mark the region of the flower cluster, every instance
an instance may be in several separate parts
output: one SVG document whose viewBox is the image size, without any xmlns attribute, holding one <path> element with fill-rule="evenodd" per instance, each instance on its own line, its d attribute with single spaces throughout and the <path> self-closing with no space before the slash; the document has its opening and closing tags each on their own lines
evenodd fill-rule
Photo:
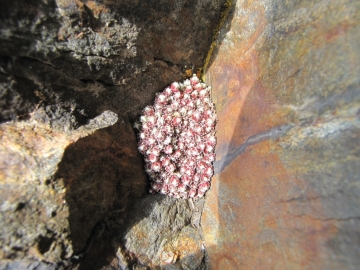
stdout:
<svg viewBox="0 0 360 270">
<path fill-rule="evenodd" d="M 143 110 L 143 114 L 140 118 L 141 125 L 138 148 L 145 158 L 147 172 L 151 179 L 150 193 L 161 193 L 177 198 L 193 198 L 202 197 L 209 188 L 211 177 L 213 173 L 213 163 L 215 159 L 214 151 L 216 142 L 215 131 L 216 115 L 214 105 L 210 97 L 210 88 L 200 81 L 195 74 L 190 79 L 180 83 L 175 82 L 157 95 L 153 106 L 148 106 Z"/>
</svg>

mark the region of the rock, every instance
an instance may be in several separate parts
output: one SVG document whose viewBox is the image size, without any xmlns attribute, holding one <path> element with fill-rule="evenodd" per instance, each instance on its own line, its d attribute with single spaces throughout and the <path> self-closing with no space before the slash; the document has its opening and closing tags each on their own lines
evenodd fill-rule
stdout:
<svg viewBox="0 0 360 270">
<path fill-rule="evenodd" d="M 195 70 L 202 66 L 212 38 L 212 33 L 220 14 L 220 9 L 223 1 L 214 1 L 207 3 L 188 1 L 158 1 L 151 3 L 147 1 L 62 1 L 43 1 L 33 0 L 26 3 L 17 0 L 4 4 L 0 14 L 2 34 L 0 38 L 3 45 L 0 49 L 1 63 L 2 100 L 1 121 L 18 118 L 32 111 L 39 102 L 49 105 L 62 103 L 66 107 L 76 99 L 77 108 L 86 116 L 99 114 L 106 108 L 114 111 L 120 115 L 127 114 L 133 120 L 143 107 L 153 101 L 155 93 L 161 90 L 175 79 L 179 80 L 186 68 Z"/>
<path fill-rule="evenodd" d="M 3 270 L 18 270 L 20 269 L 25 270 L 29 269 L 48 270 L 57 270 L 62 269 L 60 266 L 60 268 L 55 265 L 53 265 L 43 262 L 29 259 L 25 259 L 23 260 L 5 260 L 1 262 L 0 263 L 0 269 Z"/>
<path fill-rule="evenodd" d="M 69 193 L 63 179 L 54 180 L 59 164 L 63 158 L 65 148 L 98 129 L 113 125 L 118 120 L 116 114 L 112 112 L 106 112 L 94 120 L 69 134 L 57 131 L 46 125 L 34 121 L 18 122 L 10 122 L 0 125 L 1 144 L 0 149 L 0 197 L 2 198 L 0 208 L 0 242 L 2 249 L 1 258 L 22 258 L 26 256 L 34 257 L 41 260 L 45 259 L 49 262 L 58 262 L 65 258 L 73 256 L 73 250 L 69 235 L 70 231 L 69 224 L 69 206 L 66 198 Z M 106 117 L 106 122 L 101 118 Z M 92 124 L 95 121 L 97 125 Z"/>
<path fill-rule="evenodd" d="M 302 1 L 261 0 L 257 1 L 235 1 L 229 10 L 223 9 L 232 1 L 127 0 L 123 1 L 59 0 L 4 1 L 0 13 L 0 173 L 0 269 L 210 269 L 357 269 L 359 264 L 359 143 L 359 33 L 359 2 L 354 0 Z M 214 52 L 207 66 L 206 83 L 211 85 L 219 119 L 217 127 L 218 140 L 215 173 L 200 222 L 199 214 L 191 211 L 186 201 L 147 194 L 148 184 L 132 124 L 146 105 L 152 104 L 156 93 L 174 81 L 182 80 L 186 71 L 192 73 L 202 67 L 215 32 L 219 33 Z M 221 16 L 225 17 L 228 10 L 230 14 L 221 29 L 216 28 Z M 201 210 L 203 201 L 198 201 Z"/>
<path fill-rule="evenodd" d="M 128 218 L 128 222 L 133 224 L 127 226 L 129 229 L 122 237 L 118 239 L 120 247 L 117 252 L 117 257 L 122 258 L 126 257 L 124 253 L 130 253 L 134 255 L 131 261 L 126 262 L 123 258 L 123 268 L 129 267 L 133 264 L 145 266 L 151 269 L 158 267 L 161 269 L 198 269 L 203 263 L 204 256 L 202 232 L 200 228 L 194 228 L 191 223 L 192 212 L 187 201 L 182 199 L 176 199 L 161 195 L 150 195 L 135 206 L 132 213 Z M 199 202 L 203 204 L 203 199 Z"/>
<path fill-rule="evenodd" d="M 101 237 L 92 239 L 92 244 L 80 265 L 80 269 L 100 269 L 111 266 L 111 269 L 208 269 L 208 263 L 206 259 L 206 252 L 201 228 L 192 227 L 191 221 L 194 213 L 191 209 L 187 200 L 181 199 L 176 199 L 163 195 L 158 194 L 156 195 L 147 195 L 138 200 L 126 211 L 115 211 L 109 215 L 99 227 L 103 227 Z M 204 199 L 202 198 L 195 202 L 198 208 L 203 207 Z M 100 260 L 92 261 L 86 259 L 93 256 L 98 256 Z M 107 253 L 107 257 L 98 255 Z"/>
<path fill-rule="evenodd" d="M 147 192 L 148 180 L 143 168 L 142 158 L 137 150 L 136 134 L 131 126 L 146 105 L 152 104 L 156 93 L 174 81 L 182 80 L 186 71 L 194 72 L 202 66 L 212 39 L 212 34 L 220 17 L 223 0 L 207 2 L 199 1 L 143 1 L 37 0 L 24 1 L 16 0 L 3 2 L 0 12 L 0 105 L 0 186 L 0 260 L 4 269 L 14 269 L 20 265 L 25 269 L 52 269 L 58 267 L 86 269 L 85 265 L 119 269 L 119 265 L 114 261 L 118 247 L 109 242 L 119 230 L 119 226 L 125 231 L 131 228 L 123 227 L 130 206 L 140 201 Z M 196 242 L 201 238 L 199 228 L 189 232 L 184 229 L 182 233 Z M 200 257 L 189 256 L 189 260 L 198 262 Z M 94 246 L 103 248 L 101 252 L 93 252 Z M 188 263 L 185 258 L 182 263 L 184 267 Z"/>
<path fill-rule="evenodd" d="M 357 269 L 360 262 L 360 238 L 359 185 L 359 143 L 360 127 L 359 110 L 360 104 L 359 61 L 360 8 L 358 1 L 291 1 L 235 1 L 228 18 L 222 28 L 206 76 L 206 83 L 212 86 L 212 96 L 216 106 L 218 117 L 215 174 L 204 208 L 202 223 L 211 269 Z"/>
</svg>

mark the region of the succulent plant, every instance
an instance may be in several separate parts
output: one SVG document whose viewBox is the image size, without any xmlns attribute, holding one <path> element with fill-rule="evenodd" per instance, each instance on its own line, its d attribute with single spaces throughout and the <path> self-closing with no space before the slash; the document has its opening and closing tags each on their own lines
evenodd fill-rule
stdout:
<svg viewBox="0 0 360 270">
<path fill-rule="evenodd" d="M 156 95 L 154 105 L 145 107 L 140 118 L 140 127 L 138 148 L 145 158 L 145 168 L 151 180 L 150 193 L 161 193 L 177 198 L 201 198 L 210 187 L 210 181 L 213 174 L 213 163 L 215 159 L 215 126 L 217 119 L 214 105 L 210 97 L 210 88 L 200 81 L 195 74 L 190 78 L 181 83 L 175 82 Z"/>
</svg>

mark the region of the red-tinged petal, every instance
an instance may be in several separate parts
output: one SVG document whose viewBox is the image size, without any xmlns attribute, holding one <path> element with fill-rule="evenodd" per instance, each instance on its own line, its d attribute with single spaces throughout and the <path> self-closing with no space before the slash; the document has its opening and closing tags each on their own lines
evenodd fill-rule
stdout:
<svg viewBox="0 0 360 270">
<path fill-rule="evenodd" d="M 182 122 L 181 117 L 174 117 L 172 120 L 172 124 L 175 126 L 179 126 L 181 123 Z"/>
<path fill-rule="evenodd" d="M 191 198 L 195 197 L 197 191 L 195 190 L 197 189 L 190 189 L 188 193 L 188 196 Z"/>
<path fill-rule="evenodd" d="M 171 88 L 167 87 L 169 88 L 166 88 L 163 92 L 166 96 L 170 96 L 172 93 L 172 92 Z"/>
<path fill-rule="evenodd" d="M 179 91 L 179 83 L 175 82 L 173 83 L 172 83 L 170 87 L 174 94 L 175 93 Z"/>
<path fill-rule="evenodd" d="M 188 85 L 190 86 L 186 86 L 185 90 L 184 88 L 184 93 L 185 93 L 189 94 L 193 92 L 193 90 L 192 86 Z"/>
<path fill-rule="evenodd" d="M 160 171 L 161 166 L 160 163 L 161 162 L 155 162 L 151 164 L 151 170 L 155 171 L 156 172 Z"/>
<path fill-rule="evenodd" d="M 178 192 L 185 192 L 186 190 L 186 185 L 184 183 L 180 183 L 177 188 Z"/>
<path fill-rule="evenodd" d="M 190 184 L 190 180 L 191 180 L 190 176 L 186 175 L 183 175 L 181 178 L 181 182 L 185 185 L 189 185 Z"/>
<path fill-rule="evenodd" d="M 174 164 L 169 164 L 169 165 L 165 167 L 165 170 L 170 173 L 174 172 L 176 168 Z"/>
<path fill-rule="evenodd" d="M 173 151 L 173 147 L 171 145 L 167 145 L 164 150 L 165 153 L 167 154 L 171 154 Z"/>
<path fill-rule="evenodd" d="M 149 158 L 150 163 L 151 161 L 152 163 L 157 161 L 157 157 L 155 155 L 151 154 L 150 153 L 148 160 Z"/>
<path fill-rule="evenodd" d="M 203 193 L 207 191 L 209 189 L 210 185 L 210 183 L 208 182 L 203 182 L 199 184 L 198 190 L 199 192 L 203 192 Z"/>
</svg>

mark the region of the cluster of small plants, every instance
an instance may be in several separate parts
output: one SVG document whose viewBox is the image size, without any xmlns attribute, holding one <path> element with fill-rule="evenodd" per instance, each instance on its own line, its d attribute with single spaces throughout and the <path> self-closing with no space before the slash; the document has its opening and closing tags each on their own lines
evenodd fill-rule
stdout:
<svg viewBox="0 0 360 270">
<path fill-rule="evenodd" d="M 156 95 L 154 105 L 145 107 L 140 118 L 140 127 L 138 149 L 144 155 L 146 166 L 146 171 L 151 178 L 150 193 L 163 193 L 175 198 L 198 198 L 203 196 L 210 187 L 210 181 L 213 174 L 213 163 L 215 159 L 214 151 L 216 142 L 215 133 L 215 126 L 217 119 L 214 105 L 210 96 L 210 87 L 200 81 L 198 76 L 195 75 L 181 83 L 175 82 L 161 92 Z"/>
</svg>

